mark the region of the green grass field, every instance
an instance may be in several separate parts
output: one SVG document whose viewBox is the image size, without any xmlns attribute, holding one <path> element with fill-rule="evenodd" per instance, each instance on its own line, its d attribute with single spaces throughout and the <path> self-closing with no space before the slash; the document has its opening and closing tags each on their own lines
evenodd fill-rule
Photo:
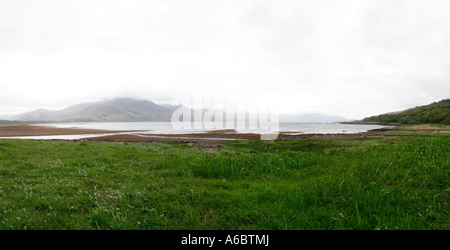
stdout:
<svg viewBox="0 0 450 250">
<path fill-rule="evenodd" d="M 190 146 L 180 142 L 152 143 L 85 142 L 0 140 L 0 229 L 262 229 L 449 229 L 450 219 L 449 201 L 450 187 L 450 134 L 403 134 L 384 136 L 295 140 L 257 141 L 235 141 L 222 144 L 217 152 L 203 152 L 200 146 Z"/>
</svg>

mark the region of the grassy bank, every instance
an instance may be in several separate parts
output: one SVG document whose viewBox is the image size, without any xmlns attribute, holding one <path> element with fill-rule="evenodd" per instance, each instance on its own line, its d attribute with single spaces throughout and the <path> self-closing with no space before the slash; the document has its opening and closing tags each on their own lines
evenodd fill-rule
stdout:
<svg viewBox="0 0 450 250">
<path fill-rule="evenodd" d="M 166 143 L 61 142 L 51 141 L 0 140 L 0 229 L 449 229 L 450 161 L 450 134 L 408 134 L 383 136 L 319 139 L 263 141 L 239 141 L 226 143 L 215 152 L 204 152 L 201 147 L 176 142 Z"/>
<path fill-rule="evenodd" d="M 420 131 L 426 131 L 441 132 L 445 131 L 450 132 L 450 125 L 438 124 L 419 124 L 415 125 L 407 125 L 399 126 L 394 128 L 395 131 L 415 131 L 413 132 Z"/>
</svg>

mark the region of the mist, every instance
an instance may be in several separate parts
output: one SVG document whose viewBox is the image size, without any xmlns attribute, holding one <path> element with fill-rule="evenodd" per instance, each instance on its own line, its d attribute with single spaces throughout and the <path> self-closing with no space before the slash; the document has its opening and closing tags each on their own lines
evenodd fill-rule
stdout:
<svg viewBox="0 0 450 250">
<path fill-rule="evenodd" d="M 450 65 L 450 2 L 443 0 L 420 1 L 416 0 L 278 1 L 109 1 L 88 0 L 76 1 L 61 0 L 45 1 L 5 0 L 0 2 L 0 114 L 14 114 L 39 108 L 60 109 L 74 104 L 123 97 L 151 100 L 158 103 L 170 103 L 175 95 L 202 95 L 210 99 L 239 103 L 260 104 L 277 108 L 283 114 L 324 113 L 356 119 L 426 104 L 450 97 Z"/>
</svg>

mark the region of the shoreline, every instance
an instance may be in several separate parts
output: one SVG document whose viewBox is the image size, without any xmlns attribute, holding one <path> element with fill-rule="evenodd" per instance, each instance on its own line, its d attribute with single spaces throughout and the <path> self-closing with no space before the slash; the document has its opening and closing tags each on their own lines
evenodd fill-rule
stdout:
<svg viewBox="0 0 450 250">
<path fill-rule="evenodd" d="M 24 125 L 0 125 L 0 137 L 13 137 L 36 136 L 48 136 L 71 135 L 98 134 L 134 132 L 139 132 L 142 130 L 129 130 L 125 131 L 109 130 L 86 129 L 70 128 L 61 128 L 42 126 L 34 124 L 28 124 Z"/>
<path fill-rule="evenodd" d="M 249 140 L 260 139 L 262 135 L 254 133 L 240 133 L 233 129 L 223 130 L 216 130 L 199 133 L 171 134 L 148 134 L 141 130 L 129 130 L 127 131 L 87 129 L 69 128 L 62 128 L 42 126 L 30 124 L 28 125 L 4 125 L 0 126 L 0 138 L 5 139 L 21 139 L 63 141 L 89 141 L 124 142 L 153 142 L 176 141 L 182 141 L 193 142 L 201 144 L 218 144 L 225 141 L 240 140 Z M 279 131 L 277 139 L 286 140 L 298 140 L 314 138 L 345 138 L 371 135 L 378 133 L 392 130 L 395 127 L 386 127 L 388 128 L 374 129 L 359 133 L 334 133 L 330 134 L 316 133 L 307 133 L 284 131 Z M 76 135 L 82 136 L 74 139 L 42 138 L 35 138 L 40 137 L 64 136 Z M 30 138 L 22 138 L 24 137 L 32 137 Z M 84 134 L 87 137 L 82 137 Z"/>
<path fill-rule="evenodd" d="M 396 123 L 392 123 L 374 122 L 358 122 L 353 121 L 349 122 L 339 122 L 339 124 L 343 124 L 358 125 L 372 125 L 389 126 L 396 127 L 406 125 L 404 124 Z"/>
</svg>

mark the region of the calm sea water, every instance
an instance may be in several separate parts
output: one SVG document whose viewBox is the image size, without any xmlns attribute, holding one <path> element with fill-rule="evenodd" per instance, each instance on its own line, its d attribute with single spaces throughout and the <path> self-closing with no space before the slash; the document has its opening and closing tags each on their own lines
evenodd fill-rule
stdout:
<svg viewBox="0 0 450 250">
<path fill-rule="evenodd" d="M 89 123 L 67 123 L 39 124 L 42 126 L 48 126 L 60 128 L 90 129 L 122 131 L 131 130 L 143 130 L 138 134 L 175 134 L 198 133 L 202 133 L 208 131 L 207 129 L 188 129 L 178 130 L 173 128 L 171 122 L 94 122 Z M 345 124 L 333 123 L 279 123 L 279 132 L 289 132 L 293 134 L 349 134 L 365 132 L 369 130 L 382 128 L 386 126 L 374 125 Z M 15 138 L 30 139 L 55 139 L 74 140 L 83 138 L 94 137 L 105 135 L 120 134 L 130 134 L 130 132 L 123 132 L 121 133 L 94 134 L 78 135 L 68 135 L 46 136 L 35 136 L 17 137 Z M 258 133 L 265 132 L 262 130 L 252 130 L 247 128 L 243 130 L 239 130 L 240 133 L 248 133 L 246 132 Z"/>
</svg>

